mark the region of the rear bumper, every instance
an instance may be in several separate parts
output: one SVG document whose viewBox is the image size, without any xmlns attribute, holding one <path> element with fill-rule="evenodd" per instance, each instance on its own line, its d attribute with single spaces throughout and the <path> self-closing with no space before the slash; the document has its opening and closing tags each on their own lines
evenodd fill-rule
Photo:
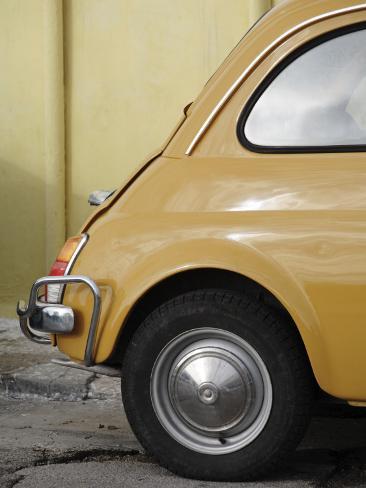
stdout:
<svg viewBox="0 0 366 488">
<path fill-rule="evenodd" d="M 67 276 L 49 276 L 40 278 L 33 283 L 30 293 L 29 300 L 27 305 L 22 301 L 18 302 L 17 309 L 17 314 L 19 318 L 21 331 L 30 340 L 42 344 L 52 344 L 47 334 L 66 334 L 72 332 L 74 328 L 74 313 L 72 308 L 59 304 L 51 304 L 46 302 L 42 302 L 38 299 L 39 289 L 45 285 L 54 284 L 59 284 L 63 285 L 79 283 L 85 284 L 91 290 L 94 299 L 93 310 L 90 323 L 84 358 L 84 364 L 91 367 L 94 363 L 94 343 L 100 316 L 101 302 L 100 290 L 94 281 L 86 276 L 71 275 Z"/>
</svg>

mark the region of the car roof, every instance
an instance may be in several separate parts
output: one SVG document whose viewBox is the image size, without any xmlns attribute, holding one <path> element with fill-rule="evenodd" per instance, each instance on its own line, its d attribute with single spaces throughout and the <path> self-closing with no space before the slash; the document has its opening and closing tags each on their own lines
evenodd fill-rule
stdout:
<svg viewBox="0 0 366 488">
<path fill-rule="evenodd" d="M 268 46 L 286 33 L 299 27 L 303 24 L 314 19 L 320 19 L 331 13 L 361 7 L 366 8 L 366 4 L 356 0 L 283 0 L 276 6 L 271 9 L 263 16 L 259 20 L 245 35 L 227 58 L 213 77 L 212 81 L 225 70 L 226 66 L 236 57 L 241 55 L 243 51 L 251 51 L 253 58 Z"/>
</svg>

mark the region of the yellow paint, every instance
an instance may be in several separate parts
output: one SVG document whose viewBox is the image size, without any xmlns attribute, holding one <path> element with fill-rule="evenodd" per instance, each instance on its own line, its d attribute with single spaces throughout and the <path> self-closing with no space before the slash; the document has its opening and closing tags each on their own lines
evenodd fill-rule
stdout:
<svg viewBox="0 0 366 488">
<path fill-rule="evenodd" d="M 251 21 L 262 12 L 263 1 L 224 0 L 1 0 L 0 5 L 0 185 L 2 210 L 0 214 L 0 314 L 13 315 L 17 298 L 28 295 L 29 285 L 37 276 L 46 274 L 65 237 L 76 232 L 90 211 L 86 196 L 96 188 L 116 188 L 148 153 L 160 145 L 181 114 L 183 106 L 193 99 L 218 65 L 246 31 Z"/>
<path fill-rule="evenodd" d="M 302 337 L 317 381 L 324 391 L 351 402 L 366 402 L 366 357 L 364 352 L 366 311 L 365 306 L 366 271 L 366 193 L 366 173 L 364 153 L 314 154 L 254 154 L 239 144 L 235 130 L 239 114 L 258 84 L 280 60 L 305 42 L 338 27 L 366 20 L 366 8 L 311 23 L 277 44 L 276 40 L 284 31 L 331 10 L 357 5 L 357 0 L 311 0 L 305 4 L 300 0 L 293 0 L 274 10 L 252 30 L 210 82 L 191 108 L 188 116 L 162 154 L 157 156 L 127 190 L 122 189 L 86 223 L 83 230 L 89 233 L 89 241 L 76 261 L 72 273 L 88 275 L 101 286 L 103 307 L 95 351 L 96 362 L 108 361 L 130 312 L 141 296 L 161 280 L 188 269 L 215 268 L 233 271 L 254 280 L 275 295 L 292 317 Z M 59 348 L 75 360 L 83 360 L 91 308 L 91 297 L 87 289 L 81 285 L 68 288 L 64 300 L 76 313 L 76 329 L 72 334 L 56 337 Z M 276 47 L 262 59 L 223 107 L 190 156 L 186 157 L 185 150 L 212 110 L 242 72 L 271 43 Z"/>
</svg>

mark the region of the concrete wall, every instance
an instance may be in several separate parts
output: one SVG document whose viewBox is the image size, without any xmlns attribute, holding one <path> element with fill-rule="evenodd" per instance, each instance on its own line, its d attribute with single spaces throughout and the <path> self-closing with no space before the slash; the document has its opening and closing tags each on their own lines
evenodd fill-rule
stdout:
<svg viewBox="0 0 366 488">
<path fill-rule="evenodd" d="M 17 297 L 26 297 L 32 280 L 46 273 L 66 236 L 76 233 L 89 211 L 87 196 L 95 188 L 115 188 L 143 157 L 163 141 L 179 117 L 182 108 L 196 96 L 205 82 L 253 22 L 272 5 L 269 0 L 0 0 L 0 56 L 2 67 L 0 78 L 0 187 L 2 208 L 0 214 L 0 314 L 12 315 Z"/>
<path fill-rule="evenodd" d="M 42 0 L 34 0 L 27 2 L 20 0 L 3 0 L 0 5 L 0 54 L 1 64 L 0 87 L 0 224 L 0 300 L 1 312 L 9 312 L 14 306 L 15 297 L 26 292 L 31 279 L 46 269 L 47 239 L 46 227 L 47 215 L 47 178 L 46 139 L 48 132 L 45 109 L 45 90 L 48 74 L 45 70 L 46 53 L 43 4 Z M 54 217 L 63 222 L 64 214 L 58 214 Z M 50 187 L 56 183 L 50 180 Z"/>
</svg>

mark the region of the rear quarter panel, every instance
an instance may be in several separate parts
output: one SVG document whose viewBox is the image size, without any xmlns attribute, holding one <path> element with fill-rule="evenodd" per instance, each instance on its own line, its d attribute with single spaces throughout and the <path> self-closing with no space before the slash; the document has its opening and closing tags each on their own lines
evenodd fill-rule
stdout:
<svg viewBox="0 0 366 488">
<path fill-rule="evenodd" d="M 328 175 L 329 168 L 322 163 L 309 175 L 307 158 L 296 157 L 282 165 L 273 164 L 273 159 L 262 160 L 253 165 L 251 160 L 215 158 L 158 159 L 140 178 L 89 230 L 90 240 L 77 261 L 73 273 L 90 275 L 103 289 L 103 312 L 96 345 L 96 362 L 105 361 L 111 353 L 127 315 L 138 298 L 153 285 L 168 276 L 186 269 L 209 267 L 232 270 L 255 280 L 274 294 L 291 314 L 302 336 L 318 381 L 322 388 L 332 394 L 349 399 L 360 400 L 366 397 L 363 375 L 365 363 L 359 320 L 350 327 L 348 305 L 352 299 L 361 309 L 352 311 L 353 318 L 363 309 L 365 239 L 360 220 L 364 198 L 362 190 L 366 183 L 362 158 L 354 154 L 354 172 L 345 172 L 343 166 L 332 161 L 332 179 Z M 58 337 L 58 347 L 73 358 L 82 360 L 87 332 L 85 325 L 91 310 L 91 300 L 83 286 L 69 288 L 64 301 L 77 310 L 78 323 L 74 335 Z"/>
</svg>

